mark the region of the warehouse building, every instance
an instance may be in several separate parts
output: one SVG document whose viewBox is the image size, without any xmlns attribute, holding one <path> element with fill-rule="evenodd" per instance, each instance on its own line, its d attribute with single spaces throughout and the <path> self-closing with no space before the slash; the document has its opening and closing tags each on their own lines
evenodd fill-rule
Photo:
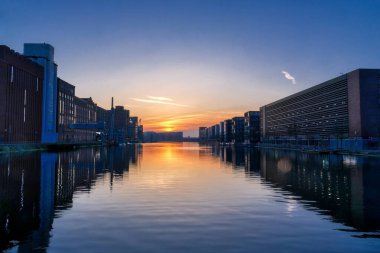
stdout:
<svg viewBox="0 0 380 253">
<path fill-rule="evenodd" d="M 42 126 L 43 87 L 44 81 L 44 68 L 38 64 L 33 62 L 22 55 L 12 50 L 6 46 L 0 45 L 0 144 L 5 143 L 37 143 L 41 142 Z"/>
<path fill-rule="evenodd" d="M 249 111 L 244 114 L 244 142 L 247 144 L 255 144 L 259 142 L 260 140 L 260 112 L 258 111 Z"/>
</svg>

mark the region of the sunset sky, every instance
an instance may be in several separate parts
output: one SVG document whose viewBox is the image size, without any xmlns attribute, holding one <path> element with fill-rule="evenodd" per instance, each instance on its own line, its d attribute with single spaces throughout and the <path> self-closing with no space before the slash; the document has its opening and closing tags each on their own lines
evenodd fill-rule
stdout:
<svg viewBox="0 0 380 253">
<path fill-rule="evenodd" d="M 340 0 L 332 1 L 294 0 L 236 1 L 206 0 L 172 1 L 168 0 L 136 1 L 87 0 L 83 1 L 28 1 L 2 0 L 0 7 L 0 42 L 21 53 L 25 42 L 46 42 L 54 46 L 59 77 L 76 86 L 77 97 L 91 97 L 101 106 L 109 108 L 112 95 L 118 105 L 123 105 L 142 120 L 145 131 L 184 131 L 186 135 L 197 136 L 197 127 L 211 125 L 233 116 L 239 116 L 250 110 L 258 110 L 260 106 L 357 68 L 380 68 L 380 0 Z"/>
</svg>

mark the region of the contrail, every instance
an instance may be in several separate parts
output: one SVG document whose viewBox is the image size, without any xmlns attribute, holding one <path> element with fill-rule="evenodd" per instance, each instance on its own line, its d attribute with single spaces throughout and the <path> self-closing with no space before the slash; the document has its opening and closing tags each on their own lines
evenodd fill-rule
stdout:
<svg viewBox="0 0 380 253">
<path fill-rule="evenodd" d="M 296 84 L 296 82 L 295 78 L 286 71 L 283 70 L 282 72 L 284 75 L 286 79 L 291 80 L 293 84 Z"/>
</svg>

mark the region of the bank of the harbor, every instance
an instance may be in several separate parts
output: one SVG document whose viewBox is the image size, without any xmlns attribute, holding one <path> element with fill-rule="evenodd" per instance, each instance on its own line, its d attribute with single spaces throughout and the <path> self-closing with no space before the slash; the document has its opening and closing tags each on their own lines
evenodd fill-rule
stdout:
<svg viewBox="0 0 380 253">
<path fill-rule="evenodd" d="M 266 149 L 275 149 L 282 150 L 297 151 L 309 153 L 322 154 L 330 154 L 347 155 L 368 156 L 376 156 L 380 157 L 380 150 L 378 149 L 351 149 L 353 150 L 345 149 L 326 149 L 322 148 L 298 147 L 291 147 L 277 146 L 265 145 L 259 144 L 261 145 L 255 145 L 251 146 L 254 147 Z"/>
<path fill-rule="evenodd" d="M 102 146 L 108 146 L 112 144 L 97 142 L 76 142 L 74 143 L 61 143 L 43 144 L 39 143 L 21 144 L 0 144 L 0 153 L 20 152 L 41 151 L 62 151 L 73 150 L 81 148 L 89 147 Z"/>
<path fill-rule="evenodd" d="M 279 145 L 264 143 L 253 144 L 239 143 L 224 143 L 213 141 L 204 141 L 202 142 L 198 142 L 202 145 L 219 145 L 225 147 L 233 147 L 254 148 L 265 149 L 282 150 L 295 151 L 307 153 L 318 154 L 329 154 L 344 155 L 365 156 L 369 156 L 380 157 L 380 149 L 376 148 L 372 148 L 372 149 L 360 147 L 361 148 L 355 148 L 354 145 L 351 149 L 347 148 L 342 148 L 319 146 L 311 146 L 289 145 Z"/>
</svg>

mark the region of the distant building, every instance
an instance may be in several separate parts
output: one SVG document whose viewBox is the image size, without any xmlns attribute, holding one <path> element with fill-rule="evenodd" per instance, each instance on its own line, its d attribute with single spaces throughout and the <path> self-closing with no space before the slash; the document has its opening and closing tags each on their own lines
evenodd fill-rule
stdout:
<svg viewBox="0 0 380 253">
<path fill-rule="evenodd" d="M 40 143 L 42 134 L 42 114 L 44 82 L 44 70 L 42 66 L 15 52 L 6 46 L 0 46 L 0 143 Z"/>
<path fill-rule="evenodd" d="M 96 133 L 96 129 L 91 129 L 84 126 L 87 124 L 96 124 L 97 122 L 96 114 L 97 106 L 93 101 L 91 97 L 89 98 L 82 98 L 74 97 L 74 124 L 78 125 L 82 125 L 83 127 L 75 129 L 75 141 L 96 141 L 97 139 Z"/>
<path fill-rule="evenodd" d="M 212 135 L 212 131 L 211 127 L 207 127 L 206 130 L 206 138 L 207 140 L 211 140 Z"/>
<path fill-rule="evenodd" d="M 137 132 L 137 142 L 142 143 L 144 140 L 144 134 L 143 125 L 138 125 Z"/>
<path fill-rule="evenodd" d="M 114 134 L 118 142 L 122 143 L 126 141 L 127 135 L 127 131 L 129 120 L 129 110 L 127 110 L 122 106 L 116 106 L 114 110 Z"/>
<path fill-rule="evenodd" d="M 254 144 L 259 142 L 260 140 L 260 112 L 258 111 L 249 111 L 244 114 L 244 142 L 247 144 Z"/>
<path fill-rule="evenodd" d="M 219 142 L 224 142 L 224 137 L 225 133 L 224 130 L 225 132 L 224 125 L 224 121 L 223 121 L 219 123 L 220 134 L 219 135 Z"/>
<path fill-rule="evenodd" d="M 207 127 L 199 127 L 199 141 L 206 141 L 207 139 Z"/>
<path fill-rule="evenodd" d="M 228 143 L 232 142 L 232 120 L 230 119 L 226 120 L 225 119 L 223 126 L 223 141 L 224 143 Z"/>
<path fill-rule="evenodd" d="M 219 141 L 220 139 L 220 126 L 221 125 L 217 124 L 215 126 L 215 134 L 214 139 L 215 141 Z"/>
<path fill-rule="evenodd" d="M 68 83 L 63 80 L 58 78 L 57 82 L 58 86 L 57 113 L 57 122 L 58 142 L 69 142 L 75 140 L 75 136 L 74 130 L 69 128 L 69 125 L 73 124 L 75 120 L 74 117 L 74 110 L 75 86 Z"/>
<path fill-rule="evenodd" d="M 96 106 L 96 114 L 97 118 L 96 118 L 97 123 L 104 125 L 103 133 L 104 132 L 106 132 L 109 127 L 110 123 L 110 114 L 109 110 L 107 110 L 99 106 Z"/>
<path fill-rule="evenodd" d="M 138 117 L 129 117 L 127 128 L 127 140 L 130 142 L 137 142 L 138 128 Z"/>
<path fill-rule="evenodd" d="M 243 143 L 244 141 L 244 122 L 245 118 L 243 117 L 235 117 L 233 118 L 232 119 L 232 142 L 235 143 Z"/>
<path fill-rule="evenodd" d="M 58 79 L 57 119 L 58 142 L 72 142 L 95 141 L 101 138 L 100 134 L 105 134 L 105 130 L 108 120 L 108 112 L 93 102 L 92 98 L 79 98 L 75 96 L 75 86 L 59 78 Z"/>
<path fill-rule="evenodd" d="M 266 105 L 260 108 L 261 124 L 261 134 L 263 142 L 275 142 L 280 139 L 294 140 L 298 142 L 331 138 L 351 138 L 370 139 L 374 137 L 378 138 L 380 131 L 380 97 L 379 93 L 380 79 L 380 69 L 358 69 L 292 95 Z"/>
<path fill-rule="evenodd" d="M 43 90 L 42 123 L 42 143 L 53 143 L 57 142 L 58 138 L 56 125 L 57 113 L 57 66 L 54 62 L 54 49 L 51 45 L 44 43 L 25 43 L 24 46 L 24 55 L 28 58 L 42 66 L 44 70 L 43 86 Z"/>
<path fill-rule="evenodd" d="M 144 132 L 144 142 L 182 142 L 183 140 L 183 132 Z"/>
<path fill-rule="evenodd" d="M 211 132 L 209 139 L 211 140 L 215 140 L 216 136 L 216 126 L 214 125 L 210 127 L 210 131 L 211 129 L 210 134 Z"/>
</svg>

